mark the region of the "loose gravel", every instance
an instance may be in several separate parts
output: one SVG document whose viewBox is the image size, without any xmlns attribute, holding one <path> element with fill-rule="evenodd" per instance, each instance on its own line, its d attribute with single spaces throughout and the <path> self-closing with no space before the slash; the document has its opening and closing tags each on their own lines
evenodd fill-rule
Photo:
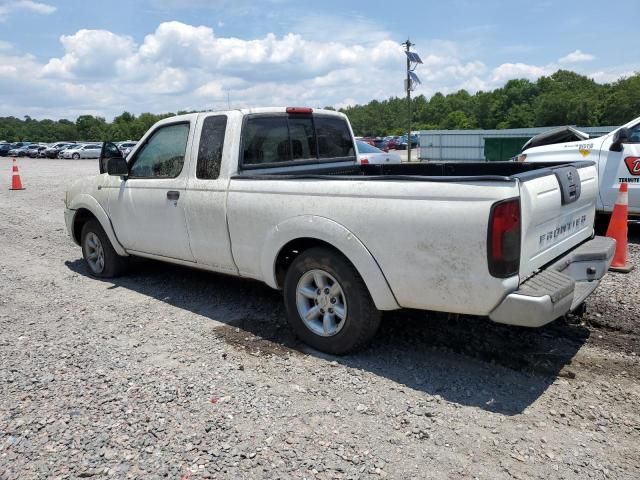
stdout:
<svg viewBox="0 0 640 480">
<path fill-rule="evenodd" d="M 96 161 L 18 160 L 26 191 L 7 191 L 11 161 L 2 157 L 0 165 L 0 479 L 155 478 L 188 479 L 388 478 L 485 479 L 640 479 L 640 340 L 640 268 L 629 274 L 610 274 L 588 302 L 588 314 L 557 321 L 542 329 L 531 330 L 496 325 L 484 319 L 408 311 L 388 313 L 374 342 L 364 352 L 340 358 L 319 354 L 298 343 L 288 331 L 280 294 L 259 283 L 148 261 L 136 261 L 129 275 L 106 282 L 89 277 L 78 247 L 67 237 L 62 216 L 64 187 L 69 180 L 98 171 Z M 640 266 L 640 227 L 633 225 L 630 233 L 632 262 Z"/>
</svg>

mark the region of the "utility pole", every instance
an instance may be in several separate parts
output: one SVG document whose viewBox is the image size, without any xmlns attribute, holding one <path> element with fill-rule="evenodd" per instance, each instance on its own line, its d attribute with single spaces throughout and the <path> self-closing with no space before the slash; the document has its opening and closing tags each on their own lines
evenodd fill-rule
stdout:
<svg viewBox="0 0 640 480">
<path fill-rule="evenodd" d="M 411 114 L 411 91 L 416 87 L 414 86 L 421 83 L 414 71 L 418 64 L 423 64 L 418 54 L 414 52 L 411 52 L 411 47 L 415 45 L 408 38 L 404 43 L 400 44 L 405 47 L 405 53 L 407 58 L 406 69 L 405 87 L 407 95 L 408 119 L 408 133 L 407 140 L 408 162 L 411 162 Z"/>
</svg>

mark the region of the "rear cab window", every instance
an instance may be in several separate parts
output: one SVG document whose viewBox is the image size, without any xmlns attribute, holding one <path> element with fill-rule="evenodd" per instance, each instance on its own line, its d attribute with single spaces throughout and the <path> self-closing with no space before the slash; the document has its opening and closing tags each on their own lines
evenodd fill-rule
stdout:
<svg viewBox="0 0 640 480">
<path fill-rule="evenodd" d="M 240 164 L 242 169 L 255 169 L 338 162 L 355 162 L 355 149 L 347 120 L 343 117 L 325 114 L 269 113 L 267 114 L 253 114 L 245 117 L 242 134 Z"/>
</svg>

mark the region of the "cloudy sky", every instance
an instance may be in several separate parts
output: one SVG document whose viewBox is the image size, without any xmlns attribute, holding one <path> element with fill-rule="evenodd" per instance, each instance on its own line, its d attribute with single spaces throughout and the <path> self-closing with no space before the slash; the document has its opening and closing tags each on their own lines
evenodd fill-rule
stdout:
<svg viewBox="0 0 640 480">
<path fill-rule="evenodd" d="M 136 113 L 150 111 L 155 113 L 191 109 L 221 109 L 230 107 L 279 105 L 342 106 L 402 95 L 404 55 L 399 44 L 410 35 L 425 63 L 416 71 L 424 83 L 416 93 L 450 92 L 463 88 L 472 91 L 495 88 L 511 78 L 536 78 L 562 67 L 586 74 L 603 83 L 640 70 L 640 58 L 633 54 L 640 13 L 637 0 L 617 0 L 614 13 L 602 1 L 440 0 L 398 2 L 334 0 L 107 0 L 0 0 L 0 114 L 41 118 L 74 118 L 86 112 L 110 118 L 126 110 Z"/>
</svg>

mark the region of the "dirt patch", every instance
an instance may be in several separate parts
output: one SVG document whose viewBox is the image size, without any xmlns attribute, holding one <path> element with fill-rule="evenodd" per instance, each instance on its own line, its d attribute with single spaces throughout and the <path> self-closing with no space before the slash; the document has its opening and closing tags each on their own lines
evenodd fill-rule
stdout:
<svg viewBox="0 0 640 480">
<path fill-rule="evenodd" d="M 295 339 L 290 332 L 284 330 L 285 326 L 271 324 L 267 327 L 256 329 L 253 326 L 261 323 L 254 320 L 249 319 L 235 320 L 233 324 L 227 325 L 225 324 L 214 327 L 212 331 L 214 336 L 224 339 L 225 342 L 236 349 L 243 351 L 253 356 L 266 357 L 273 356 L 283 357 L 288 357 L 302 354 L 303 347 Z M 251 325 L 251 330 L 246 326 Z"/>
</svg>

